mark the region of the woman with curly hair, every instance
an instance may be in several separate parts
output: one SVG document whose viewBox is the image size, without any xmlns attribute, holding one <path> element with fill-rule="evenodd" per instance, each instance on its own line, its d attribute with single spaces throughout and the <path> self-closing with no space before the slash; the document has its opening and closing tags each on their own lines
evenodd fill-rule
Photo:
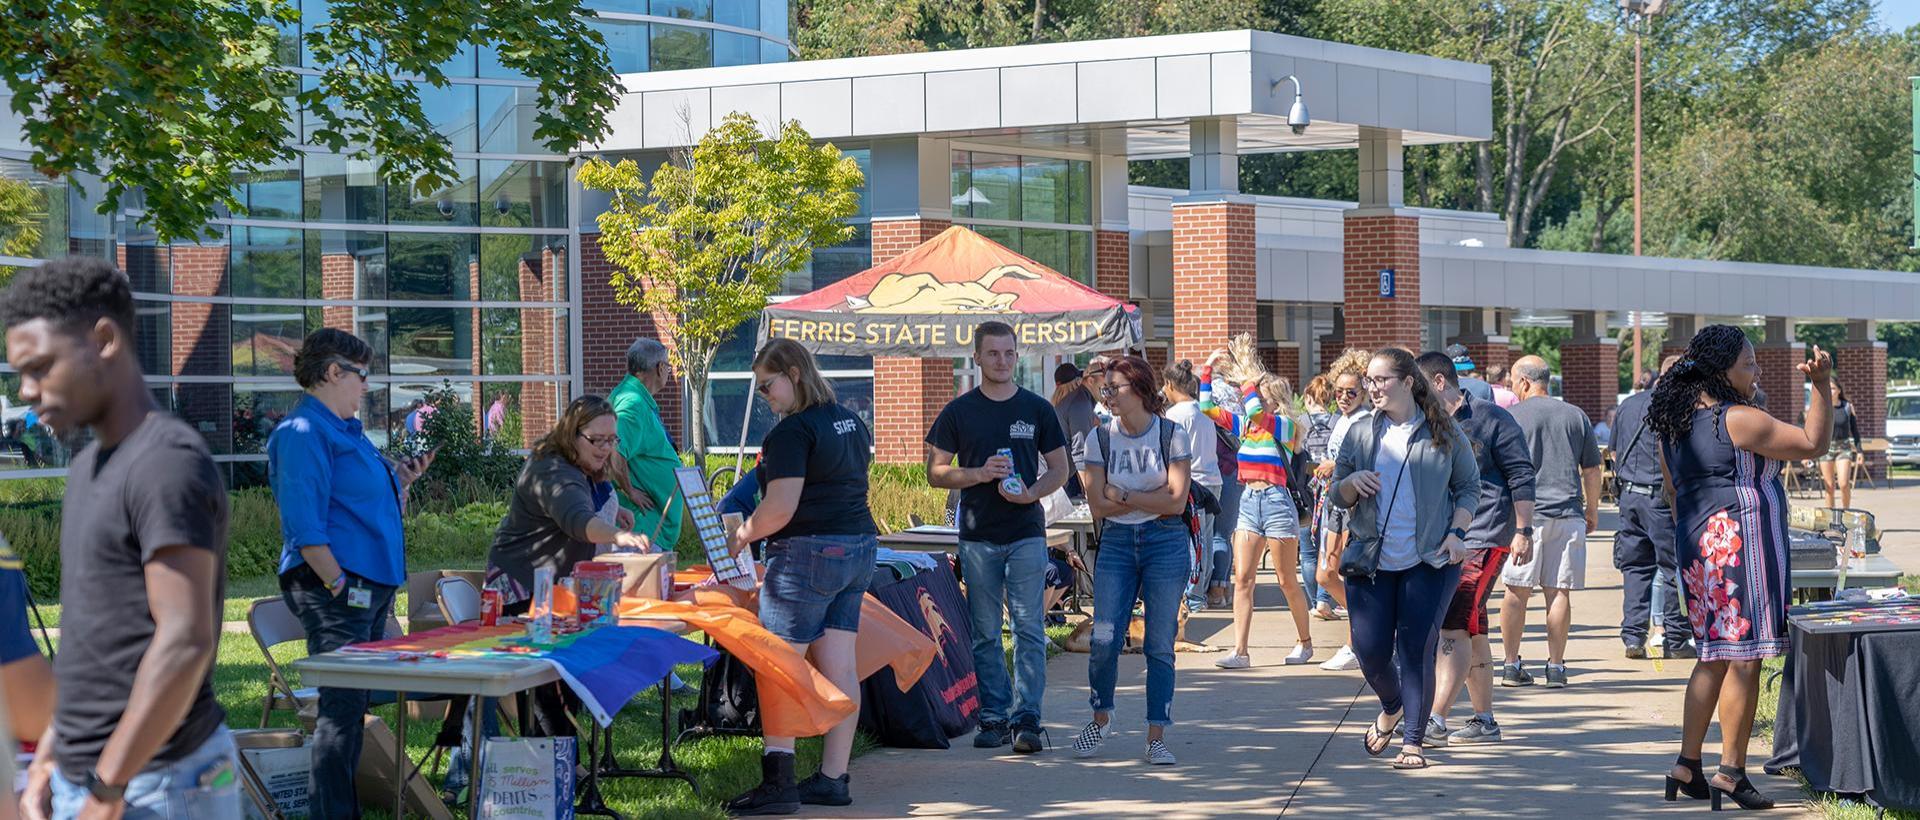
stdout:
<svg viewBox="0 0 1920 820">
<path fill-rule="evenodd" d="M 1661 438 L 1661 466 L 1672 501 L 1685 599 L 1699 655 L 1686 690 L 1681 752 L 1665 781 L 1667 801 L 1683 792 L 1694 799 L 1713 799 L 1716 811 L 1725 795 L 1744 808 L 1770 808 L 1774 804 L 1745 777 L 1744 765 L 1759 692 L 1762 661 L 1786 652 L 1790 570 L 1787 533 L 1789 508 L 1781 480 L 1782 464 L 1824 454 L 1831 436 L 1830 355 L 1816 346 L 1797 369 L 1811 380 L 1815 393 L 1802 427 L 1780 422 L 1754 404 L 1760 373 L 1753 348 L 1740 328 L 1714 324 L 1697 332 L 1681 359 L 1656 383 L 1646 424 Z M 1701 769 L 1701 750 L 1717 704 L 1723 733 L 1719 772 L 1709 780 Z"/>
</svg>

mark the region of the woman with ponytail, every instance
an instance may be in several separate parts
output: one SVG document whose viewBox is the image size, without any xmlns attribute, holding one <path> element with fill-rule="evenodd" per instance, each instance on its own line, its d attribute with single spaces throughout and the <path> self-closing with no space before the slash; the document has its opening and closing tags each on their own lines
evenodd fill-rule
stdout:
<svg viewBox="0 0 1920 820">
<path fill-rule="evenodd" d="M 1345 579 L 1354 654 L 1383 708 L 1364 738 L 1367 753 L 1378 757 L 1390 746 L 1394 728 L 1405 723 L 1404 743 L 1393 767 L 1413 770 L 1428 765 L 1421 748 L 1435 690 L 1435 654 L 1441 620 L 1459 581 L 1462 561 L 1469 555 L 1463 541 L 1479 497 L 1478 463 L 1470 442 L 1456 430 L 1452 416 L 1417 371 L 1413 354 L 1390 347 L 1372 356 L 1363 382 L 1376 412 L 1348 430 L 1336 457 L 1330 499 L 1337 507 L 1350 509 L 1350 540 L 1341 557 L 1340 572 Z"/>
<path fill-rule="evenodd" d="M 1725 795 L 1746 809 L 1774 806 L 1745 776 L 1745 758 L 1756 709 L 1763 659 L 1782 655 L 1788 647 L 1787 610 L 1791 583 L 1787 533 L 1789 507 L 1781 481 L 1782 464 L 1825 454 L 1832 433 L 1831 358 L 1816 345 L 1797 370 L 1811 380 L 1814 394 L 1801 427 L 1781 422 L 1754 405 L 1760 373 L 1753 348 L 1740 328 L 1716 324 L 1699 330 L 1682 358 L 1656 383 L 1646 424 L 1659 438 L 1662 469 L 1672 501 L 1683 592 L 1699 655 L 1686 689 L 1681 752 L 1665 781 L 1667 801 L 1683 792 L 1694 799 L 1712 798 L 1716 811 Z M 1723 742 L 1718 773 L 1709 780 L 1701 766 L 1702 747 L 1717 705 Z"/>
</svg>

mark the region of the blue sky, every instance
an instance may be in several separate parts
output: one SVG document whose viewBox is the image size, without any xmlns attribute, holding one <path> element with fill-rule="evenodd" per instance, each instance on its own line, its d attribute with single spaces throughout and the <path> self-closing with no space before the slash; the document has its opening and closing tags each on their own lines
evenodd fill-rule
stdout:
<svg viewBox="0 0 1920 820">
<path fill-rule="evenodd" d="M 1880 21 L 1888 28 L 1897 31 L 1902 31 L 1915 24 L 1920 22 L 1920 0 L 1878 0 Z"/>
</svg>

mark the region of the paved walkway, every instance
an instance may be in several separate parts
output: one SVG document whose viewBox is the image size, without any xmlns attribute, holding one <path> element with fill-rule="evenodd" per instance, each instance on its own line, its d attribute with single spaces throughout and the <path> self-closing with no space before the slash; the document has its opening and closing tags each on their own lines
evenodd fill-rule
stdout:
<svg viewBox="0 0 1920 820">
<path fill-rule="evenodd" d="M 1707 810 L 1703 802 L 1663 803 L 1660 779 L 1677 751 L 1683 685 L 1692 663 L 1625 660 L 1619 642 L 1620 580 L 1611 563 L 1611 509 L 1588 549 L 1588 589 L 1576 594 L 1567 689 L 1496 689 L 1496 710 L 1507 741 L 1501 745 L 1431 750 L 1432 769 L 1414 772 L 1393 771 L 1385 758 L 1366 757 L 1361 734 L 1380 707 L 1357 673 L 1277 665 L 1292 643 L 1292 627 L 1270 573 L 1263 575 L 1255 613 L 1254 669 L 1227 672 L 1212 667 L 1217 654 L 1178 653 L 1177 723 L 1167 735 L 1181 763 L 1167 768 L 1144 763 L 1144 660 L 1138 655 L 1122 656 L 1116 722 L 1121 731 L 1095 759 L 1078 761 L 1069 750 L 1072 736 L 1087 718 L 1087 655 L 1064 653 L 1051 660 L 1045 709 L 1055 748 L 1037 757 L 1016 757 L 1008 750 L 976 751 L 965 736 L 950 751 L 879 750 L 855 761 L 855 806 L 809 816 L 1130 817 L 1189 818 L 1307 816 L 1423 816 L 1626 817 Z M 1190 620 L 1188 638 L 1218 645 L 1230 643 L 1230 615 L 1209 611 Z M 1536 596 L 1523 655 L 1537 662 L 1545 657 L 1543 616 Z M 1321 661 L 1342 643 L 1343 623 L 1312 622 Z M 1761 776 L 1756 784 L 1782 800 L 1800 795 L 1792 780 Z M 1920 569 L 1920 529 L 1900 549 Z M 1463 692 L 1451 724 L 1471 715 Z M 1814 816 L 1790 806 L 1773 817 Z M 1863 503 L 1892 503 L 1869 492 L 1858 496 Z M 1752 772 L 1767 751 L 1756 744 Z M 1920 489 L 1893 492 L 1920 501 Z M 1920 504 L 1914 507 L 1913 526 L 1920 528 Z"/>
</svg>

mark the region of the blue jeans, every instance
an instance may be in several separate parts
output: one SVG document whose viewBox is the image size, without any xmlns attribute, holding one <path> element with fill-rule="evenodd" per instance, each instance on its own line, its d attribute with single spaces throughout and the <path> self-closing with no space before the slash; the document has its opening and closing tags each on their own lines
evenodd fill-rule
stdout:
<svg viewBox="0 0 1920 820">
<path fill-rule="evenodd" d="M 972 652 L 980 699 L 980 723 L 1023 722 L 1039 723 L 1045 683 L 1046 643 L 1043 601 L 1048 552 L 1044 535 L 1003 544 L 962 540 L 957 551 L 966 587 L 972 633 Z M 1001 638 L 1002 606 L 1011 616 L 1014 645 L 1014 671 L 1010 682 Z"/>
<path fill-rule="evenodd" d="M 301 622 L 307 634 L 307 648 L 310 655 L 336 650 L 349 644 L 382 639 L 397 588 L 378 584 L 348 572 L 347 587 L 338 596 L 329 592 L 311 568 L 303 564 L 280 575 L 283 598 Z M 316 820 L 360 817 L 354 777 L 362 746 L 363 720 L 370 704 L 371 693 L 366 690 L 324 687 L 319 690 L 318 714 L 310 743 L 313 755 L 310 779 L 310 816 Z M 363 588 L 369 597 L 368 606 L 354 606 L 354 596 Z"/>
<path fill-rule="evenodd" d="M 1459 584 L 1463 566 L 1456 564 L 1438 568 L 1422 562 L 1404 571 L 1379 571 L 1371 578 L 1346 578 L 1352 649 L 1360 661 L 1362 672 L 1387 714 L 1405 710 L 1403 726 L 1407 744 L 1420 745 L 1432 707 L 1435 684 L 1435 655 L 1442 618 Z"/>
<path fill-rule="evenodd" d="M 1124 646 L 1135 600 L 1145 601 L 1145 654 L 1147 662 L 1147 724 L 1169 726 L 1175 679 L 1173 644 L 1178 627 L 1178 606 L 1190 566 L 1188 532 L 1179 517 L 1167 517 L 1140 524 L 1106 524 L 1094 573 L 1094 610 L 1089 662 L 1090 704 L 1095 713 L 1113 712 L 1118 658 Z"/>
<path fill-rule="evenodd" d="M 238 775 L 238 755 L 231 733 L 223 725 L 198 748 L 176 761 L 152 766 L 129 781 L 124 797 L 126 808 L 123 816 L 129 820 L 161 820 L 165 818 L 191 818 L 195 820 L 240 820 L 244 815 Z M 87 773 L 57 771 L 51 780 L 53 817 L 62 820 L 76 816 L 90 796 L 83 782 Z M 74 782 L 69 776 L 82 777 L 82 782 Z"/>
</svg>

